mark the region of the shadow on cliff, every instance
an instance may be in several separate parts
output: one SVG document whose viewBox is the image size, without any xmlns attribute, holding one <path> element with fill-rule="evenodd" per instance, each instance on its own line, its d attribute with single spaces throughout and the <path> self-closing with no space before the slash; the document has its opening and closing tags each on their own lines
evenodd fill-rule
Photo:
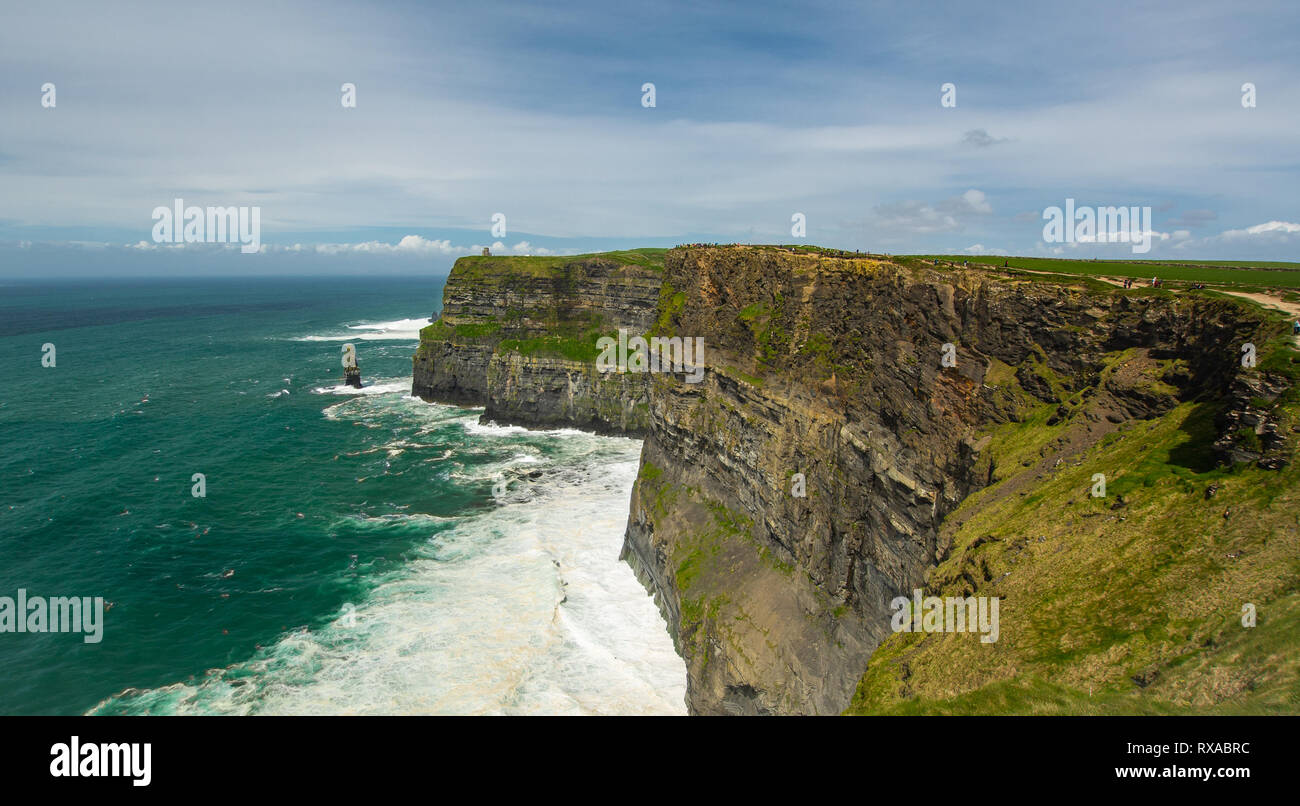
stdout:
<svg viewBox="0 0 1300 806">
<path fill-rule="evenodd" d="M 1185 468 L 1195 473 L 1207 473 L 1218 468 L 1218 456 L 1213 446 L 1218 435 L 1215 420 L 1223 407 L 1221 403 L 1201 402 L 1196 405 L 1180 425 L 1179 432 L 1188 436 L 1168 451 L 1168 463 Z"/>
</svg>

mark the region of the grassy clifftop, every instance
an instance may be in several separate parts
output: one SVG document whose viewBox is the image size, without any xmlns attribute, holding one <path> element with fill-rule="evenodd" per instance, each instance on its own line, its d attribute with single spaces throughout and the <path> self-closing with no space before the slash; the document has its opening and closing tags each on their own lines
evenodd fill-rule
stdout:
<svg viewBox="0 0 1300 806">
<path fill-rule="evenodd" d="M 642 248 L 636 249 L 574 255 L 518 256 L 467 256 L 459 258 L 454 265 L 452 275 L 476 281 L 496 279 L 529 277 L 550 278 L 561 278 L 567 275 L 573 265 L 596 259 L 607 261 L 623 266 L 637 266 L 662 272 L 664 256 L 668 250 L 661 248 Z"/>
<path fill-rule="evenodd" d="M 1274 287 L 1294 289 L 1300 288 L 1300 263 L 1271 261 L 1259 262 L 1231 261 L 1087 260 L 989 255 L 920 255 L 911 257 L 921 260 L 938 260 L 960 264 L 969 263 L 994 267 L 1008 266 L 1015 269 L 1087 276 L 1127 277 L 1143 281 L 1155 276 L 1167 281 L 1214 284 L 1229 287 Z"/>
</svg>

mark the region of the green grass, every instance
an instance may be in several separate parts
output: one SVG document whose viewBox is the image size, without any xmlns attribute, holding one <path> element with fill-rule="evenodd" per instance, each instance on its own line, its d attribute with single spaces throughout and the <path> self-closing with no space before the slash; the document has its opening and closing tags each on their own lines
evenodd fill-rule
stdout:
<svg viewBox="0 0 1300 806">
<path fill-rule="evenodd" d="M 1149 281 L 1153 275 L 1168 281 L 1222 284 L 1236 286 L 1300 288 L 1300 263 L 1279 262 L 1211 261 L 1180 262 L 1132 260 L 1124 261 L 1100 261 L 980 255 L 915 255 L 910 257 L 926 260 L 938 259 L 959 264 L 965 262 L 1000 267 L 1006 262 L 1012 268 L 1069 275 L 1129 277 Z"/>
<path fill-rule="evenodd" d="M 663 271 L 664 257 L 668 250 L 663 248 L 643 248 L 636 249 L 574 255 L 520 256 L 467 256 L 458 259 L 453 268 L 453 276 L 482 281 L 505 277 L 529 277 L 550 278 L 564 276 L 569 265 L 595 259 L 607 259 L 625 266 L 636 266 L 657 271 Z"/>
<path fill-rule="evenodd" d="M 672 337 L 676 335 L 672 322 L 675 316 L 682 311 L 685 306 L 686 296 L 685 292 L 677 291 L 669 281 L 665 280 L 661 285 L 657 310 L 657 320 L 647 335 Z"/>
<path fill-rule="evenodd" d="M 498 321 L 452 325 L 440 318 L 434 322 L 420 330 L 420 339 L 429 341 L 440 340 L 452 341 L 457 340 L 480 340 L 496 335 L 502 328 L 502 324 Z"/>
<path fill-rule="evenodd" d="M 976 635 L 901 633 L 890 636 L 873 655 L 848 712 L 853 713 L 1267 713 L 1300 711 L 1300 515 L 1300 474 L 1294 465 L 1280 471 L 1216 465 L 1210 448 L 1218 402 L 1183 403 L 1159 419 L 1132 422 L 1018 494 L 997 495 L 1023 469 L 1016 463 L 990 487 L 970 497 L 956 513 L 966 520 L 954 534 L 951 552 L 927 579 L 927 591 L 936 595 L 995 595 L 1001 597 L 1001 637 L 995 644 L 980 644 Z M 1043 406 L 1025 420 L 996 429 L 986 450 L 1002 463 L 1039 455 L 1037 447 L 1053 436 L 1040 421 Z M 1248 629 L 1240 625 L 1240 608 L 1247 601 L 1259 607 L 1259 626 Z M 1088 495 L 1093 473 L 1107 475 L 1107 497 Z M 1203 494 L 1212 482 L 1220 487 L 1212 500 Z"/>
<path fill-rule="evenodd" d="M 595 362 L 600 352 L 596 345 L 597 335 L 589 338 L 577 338 L 561 336 L 546 336 L 523 339 L 504 339 L 496 347 L 496 353 L 516 352 L 522 355 L 533 357 L 552 357 L 584 362 Z"/>
</svg>

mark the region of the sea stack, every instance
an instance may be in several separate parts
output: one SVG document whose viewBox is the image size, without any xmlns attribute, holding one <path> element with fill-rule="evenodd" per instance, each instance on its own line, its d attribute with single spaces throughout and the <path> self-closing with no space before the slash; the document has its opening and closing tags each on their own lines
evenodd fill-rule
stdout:
<svg viewBox="0 0 1300 806">
<path fill-rule="evenodd" d="M 342 365 L 344 369 L 344 376 L 345 384 L 352 387 L 360 389 L 362 385 L 359 368 L 356 358 L 355 346 L 351 344 L 345 344 L 342 348 Z"/>
</svg>

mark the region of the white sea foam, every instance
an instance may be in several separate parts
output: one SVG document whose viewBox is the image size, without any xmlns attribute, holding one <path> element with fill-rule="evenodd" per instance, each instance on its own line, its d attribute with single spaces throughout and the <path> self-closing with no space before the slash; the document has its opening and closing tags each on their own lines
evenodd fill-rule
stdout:
<svg viewBox="0 0 1300 806">
<path fill-rule="evenodd" d="M 582 434 L 583 440 L 563 440 L 545 457 L 550 467 L 542 477 L 515 481 L 536 487 L 535 494 L 447 522 L 418 514 L 358 516 L 358 523 L 443 527 L 402 570 L 381 579 L 354 611 L 317 630 L 291 632 L 247 662 L 210 673 L 203 681 L 121 694 L 115 704 L 136 712 L 316 714 L 430 713 L 435 714 L 685 714 L 685 671 L 654 602 L 618 557 L 640 442 Z M 504 464 L 532 464 L 527 442 L 539 434 L 511 435 L 522 442 Z"/>
<path fill-rule="evenodd" d="M 346 341 L 375 341 L 418 340 L 419 330 L 431 324 L 428 319 L 401 319 L 386 322 L 366 323 L 346 326 L 346 330 L 355 331 L 351 333 L 335 333 L 307 335 L 293 339 L 294 341 L 313 342 Z"/>
<path fill-rule="evenodd" d="M 399 512 L 376 516 L 351 516 L 345 520 L 355 524 L 363 524 L 383 526 L 424 526 L 437 525 L 454 522 L 459 519 L 423 513 L 404 514 Z"/>
<path fill-rule="evenodd" d="M 350 395 L 377 395 L 397 393 L 405 393 L 409 395 L 411 384 L 410 378 L 404 379 L 384 379 L 371 382 L 363 382 L 363 386 L 359 389 L 345 384 L 339 384 L 331 386 L 323 386 L 312 389 L 312 393 L 321 394 Z"/>
<path fill-rule="evenodd" d="M 572 438 L 587 438 L 595 436 L 589 432 L 568 428 L 558 428 L 539 430 L 516 425 L 505 425 L 494 423 L 481 423 L 476 420 L 464 424 L 465 430 L 471 435 L 483 437 L 506 437 L 524 434 L 529 434 L 559 439 Z"/>
<path fill-rule="evenodd" d="M 481 423 L 476 420 L 464 424 L 465 429 L 470 435 L 492 437 L 502 437 L 527 433 L 528 429 L 521 426 L 511 425 L 501 425 L 493 423 Z"/>
</svg>

